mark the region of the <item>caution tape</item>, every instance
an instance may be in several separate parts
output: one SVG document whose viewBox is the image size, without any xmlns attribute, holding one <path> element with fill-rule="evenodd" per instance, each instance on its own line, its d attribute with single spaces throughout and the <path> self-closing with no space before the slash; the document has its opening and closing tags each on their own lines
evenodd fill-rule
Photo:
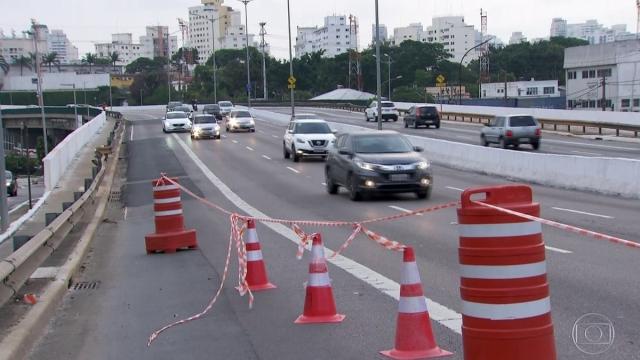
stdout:
<svg viewBox="0 0 640 360">
<path fill-rule="evenodd" d="M 472 201 L 472 203 L 486 207 L 512 215 L 536 222 L 566 231 L 593 238 L 600 240 L 606 240 L 615 243 L 625 245 L 629 247 L 640 249 L 640 243 L 612 236 L 588 230 L 575 226 L 559 223 L 554 221 L 541 218 L 511 210 L 485 203 L 476 201 Z"/>
</svg>

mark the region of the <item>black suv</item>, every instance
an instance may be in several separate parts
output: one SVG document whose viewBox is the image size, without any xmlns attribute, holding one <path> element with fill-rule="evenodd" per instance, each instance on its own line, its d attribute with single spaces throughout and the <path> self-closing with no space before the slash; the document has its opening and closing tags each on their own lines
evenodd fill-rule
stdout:
<svg viewBox="0 0 640 360">
<path fill-rule="evenodd" d="M 355 201 L 360 200 L 364 195 L 381 192 L 390 193 L 414 192 L 421 199 L 428 198 L 431 193 L 433 181 L 429 162 L 418 153 L 424 150 L 419 147 L 414 147 L 406 137 L 394 131 L 367 131 L 355 133 L 346 133 L 339 135 L 336 139 L 334 147 L 330 150 L 325 168 L 325 180 L 328 193 L 337 194 L 339 186 L 343 186 L 349 190 L 351 199 Z"/>
<path fill-rule="evenodd" d="M 223 118 L 221 110 L 219 105 L 215 104 L 208 104 L 203 107 L 203 113 L 207 114 L 214 115 L 217 120 L 222 120 Z"/>
<path fill-rule="evenodd" d="M 426 126 L 428 129 L 430 125 L 434 125 L 436 129 L 440 128 L 440 114 L 435 106 L 412 106 L 408 111 L 407 115 L 404 116 L 404 127 L 406 128 L 410 127 L 417 128 L 420 126 Z"/>
</svg>

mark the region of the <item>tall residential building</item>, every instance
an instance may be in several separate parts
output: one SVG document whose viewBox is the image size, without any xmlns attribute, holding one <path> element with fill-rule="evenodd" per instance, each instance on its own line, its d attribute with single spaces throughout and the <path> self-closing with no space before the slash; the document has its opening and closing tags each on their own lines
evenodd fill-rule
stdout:
<svg viewBox="0 0 640 360">
<path fill-rule="evenodd" d="M 379 24 L 379 33 L 380 41 L 383 42 L 387 40 L 388 36 L 388 31 L 386 25 L 382 24 Z M 372 44 L 375 44 L 376 40 L 376 28 L 375 24 L 372 24 Z"/>
<path fill-rule="evenodd" d="M 611 28 L 606 28 L 596 20 L 588 20 L 583 23 L 568 24 L 567 21 L 561 18 L 554 18 L 551 25 L 550 34 L 551 37 L 569 37 L 582 39 L 587 41 L 591 44 L 598 44 L 629 39 L 633 39 L 636 35 L 627 31 L 626 25 L 622 24 L 613 25 Z"/>
<path fill-rule="evenodd" d="M 474 29 L 473 25 L 467 25 L 464 21 L 464 17 L 460 16 L 450 16 L 446 17 L 436 17 L 432 19 L 432 25 L 427 27 L 425 31 L 420 23 L 411 23 L 408 27 L 394 28 L 393 44 L 399 45 L 406 40 L 411 40 L 432 43 L 439 43 L 443 45 L 445 50 L 452 56 L 452 61 L 459 62 L 467 51 L 482 41 L 482 34 Z M 478 52 L 472 50 L 464 59 L 466 64 L 479 56 Z"/>
<path fill-rule="evenodd" d="M 215 50 L 224 49 L 243 49 L 246 43 L 245 28 L 241 12 L 230 7 L 223 5 L 224 0 L 202 0 L 202 5 L 189 7 L 189 23 L 188 46 L 196 48 L 199 55 L 198 63 L 204 63 L 212 54 L 215 45 Z M 254 34 L 248 34 L 248 38 L 250 46 L 254 46 Z"/>
<path fill-rule="evenodd" d="M 78 61 L 78 48 L 71 43 L 63 31 L 54 29 L 50 33 L 48 38 L 48 42 L 49 52 L 56 52 L 58 56 L 58 61 L 62 64 L 69 64 Z"/>
<path fill-rule="evenodd" d="M 101 43 L 95 44 L 95 48 L 97 56 L 103 58 L 108 58 L 113 52 L 117 52 L 120 60 L 115 65 L 127 65 L 139 58 L 143 57 L 152 59 L 156 57 L 166 57 L 167 52 L 174 54 L 178 49 L 177 36 L 168 36 L 168 28 L 165 26 L 146 26 L 146 35 L 140 37 L 138 43 L 133 43 L 133 37 L 131 33 L 124 33 L 112 34 L 112 41 L 109 43 Z"/>
<path fill-rule="evenodd" d="M 513 32 L 509 40 L 509 45 L 519 44 L 525 42 L 527 42 L 527 39 L 522 32 Z"/>
<path fill-rule="evenodd" d="M 564 68 L 566 72 L 567 109 L 602 110 L 602 98 L 604 85 L 605 100 L 604 105 L 607 110 L 640 112 L 640 42 L 634 39 L 607 43 L 567 48 L 564 55 Z"/>
<path fill-rule="evenodd" d="M 357 42 L 356 35 L 358 31 L 357 26 L 352 27 L 348 21 L 348 17 L 341 15 L 334 15 L 324 17 L 324 25 L 321 27 L 298 27 L 297 32 L 295 48 L 295 56 L 298 58 L 307 54 L 319 51 L 324 50 L 323 57 L 334 57 L 339 54 L 346 52 L 350 49 L 356 49 Z"/>
<path fill-rule="evenodd" d="M 21 56 L 29 57 L 31 53 L 35 53 L 35 47 L 34 34 L 32 33 L 23 32 L 19 36 L 13 31 L 11 35 L 7 36 L 0 32 L 0 54 L 10 63 L 12 63 Z M 36 34 L 37 32 L 38 51 L 43 54 L 49 52 L 49 35 L 50 35 L 48 27 L 40 24 L 35 26 Z M 33 27 L 28 30 L 33 32 Z"/>
</svg>

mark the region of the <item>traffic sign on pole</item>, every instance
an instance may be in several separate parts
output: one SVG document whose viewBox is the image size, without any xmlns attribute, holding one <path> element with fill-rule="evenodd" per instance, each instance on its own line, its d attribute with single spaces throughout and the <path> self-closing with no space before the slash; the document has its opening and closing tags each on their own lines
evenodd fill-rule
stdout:
<svg viewBox="0 0 640 360">
<path fill-rule="evenodd" d="M 293 76 L 289 76 L 288 81 L 289 85 L 294 86 L 295 89 L 296 80 L 297 79 Z"/>
</svg>

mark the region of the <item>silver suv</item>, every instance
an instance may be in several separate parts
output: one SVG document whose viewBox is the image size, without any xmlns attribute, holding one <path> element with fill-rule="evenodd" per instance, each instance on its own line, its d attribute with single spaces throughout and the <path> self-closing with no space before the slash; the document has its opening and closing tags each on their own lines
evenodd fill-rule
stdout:
<svg viewBox="0 0 640 360">
<path fill-rule="evenodd" d="M 541 128 L 539 123 L 533 116 L 527 115 L 509 115 L 505 116 L 497 116 L 481 130 L 481 142 L 483 146 L 487 146 L 491 143 L 498 143 L 503 148 L 510 146 L 518 147 L 521 143 L 527 143 L 531 145 L 534 150 L 538 150 L 540 145 L 541 137 Z"/>
</svg>

